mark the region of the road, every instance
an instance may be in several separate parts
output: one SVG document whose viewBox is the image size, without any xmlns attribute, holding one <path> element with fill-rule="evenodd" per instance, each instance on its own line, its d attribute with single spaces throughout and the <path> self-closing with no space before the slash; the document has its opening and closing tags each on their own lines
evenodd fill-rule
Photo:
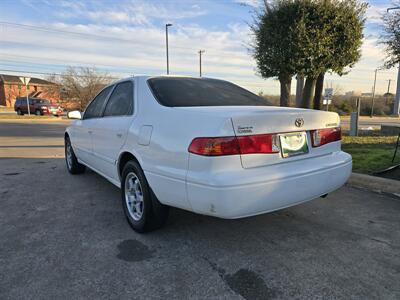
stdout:
<svg viewBox="0 0 400 300">
<path fill-rule="evenodd" d="M 359 122 L 359 126 L 362 127 L 367 127 L 372 126 L 372 127 L 384 125 L 399 125 L 400 123 L 400 118 L 386 118 L 376 117 L 372 118 L 368 117 L 360 117 Z M 349 128 L 350 124 L 350 118 L 348 117 L 341 117 L 341 123 L 342 127 L 347 128 Z"/>
<path fill-rule="evenodd" d="M 0 128 L 0 299 L 248 299 L 400 299 L 400 199 L 389 196 L 351 188 L 346 186 L 324 198 L 284 210 L 255 217 L 238 220 L 222 220 L 173 209 L 166 228 L 142 236 L 131 230 L 124 218 L 118 189 L 101 177 L 90 171 L 82 175 L 73 176 L 68 174 L 64 165 L 62 136 L 66 123 L 11 123 L 2 121 Z"/>
</svg>

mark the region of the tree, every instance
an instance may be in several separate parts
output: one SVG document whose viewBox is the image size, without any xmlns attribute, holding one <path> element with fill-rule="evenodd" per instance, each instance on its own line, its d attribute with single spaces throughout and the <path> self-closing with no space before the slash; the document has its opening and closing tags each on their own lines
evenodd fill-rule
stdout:
<svg viewBox="0 0 400 300">
<path fill-rule="evenodd" d="M 265 6 L 265 10 L 261 13 L 255 16 L 255 24 L 251 25 L 251 30 L 254 36 L 254 41 L 251 46 L 252 50 L 252 54 L 257 64 L 257 72 L 264 78 L 277 78 L 280 83 L 280 106 L 289 106 L 290 102 L 291 86 L 291 81 L 293 76 L 298 73 L 302 63 L 301 56 L 302 52 L 299 48 L 302 28 L 297 25 L 301 22 L 300 5 L 300 1 L 276 1 Z"/>
<path fill-rule="evenodd" d="M 361 3 L 356 0 L 337 1 L 331 0 L 322 0 L 318 1 L 309 1 L 305 8 L 307 17 L 305 20 L 307 31 L 310 35 L 310 38 L 314 37 L 314 42 L 309 49 L 309 62 L 305 68 L 307 79 L 303 92 L 302 103 L 302 107 L 320 109 L 323 87 L 324 77 L 326 72 L 335 72 L 341 76 L 348 73 L 347 69 L 352 68 L 361 56 L 361 49 L 365 19 L 364 17 L 367 7 L 367 3 Z"/>
<path fill-rule="evenodd" d="M 390 69 L 400 63 L 400 1 L 397 1 L 393 4 L 397 5 L 393 9 L 387 12 L 383 19 L 384 21 L 384 34 L 381 38 L 386 47 L 387 56 L 384 66 Z M 397 90 L 392 112 L 394 116 L 399 116 L 400 98 L 400 67 L 399 65 L 397 88 Z"/>
<path fill-rule="evenodd" d="M 87 105 L 103 87 L 110 83 L 112 79 L 108 74 L 99 72 L 96 68 L 82 67 L 77 68 L 75 67 L 68 67 L 66 71 L 61 75 L 52 75 L 46 79 L 57 84 L 57 88 L 61 91 L 62 97 L 68 106 L 77 108 L 83 111 Z"/>
<path fill-rule="evenodd" d="M 387 58 L 385 62 L 385 67 L 390 68 L 394 67 L 400 63 L 400 9 L 398 10 L 394 10 L 386 13 L 383 18 L 384 24 L 384 33 L 381 37 L 381 41 L 386 47 Z M 396 1 L 394 4 L 400 8 L 400 1 Z"/>
<path fill-rule="evenodd" d="M 327 71 L 335 72 L 341 75 L 346 73 L 345 68 L 352 67 L 359 59 L 361 55 L 362 33 L 364 22 L 364 16 L 367 5 L 356 0 L 339 1 L 335 0 L 277 0 L 267 5 L 263 13 L 256 16 L 256 22 L 251 28 L 254 35 L 253 56 L 257 63 L 257 71 L 264 78 L 274 77 L 279 79 L 281 86 L 281 106 L 287 106 L 289 102 L 291 78 L 296 74 L 307 77 L 303 91 L 301 106 L 307 108 L 314 106 L 319 108 L 322 93 L 324 76 Z M 317 88 L 317 96 L 314 100 L 314 93 Z"/>
</svg>

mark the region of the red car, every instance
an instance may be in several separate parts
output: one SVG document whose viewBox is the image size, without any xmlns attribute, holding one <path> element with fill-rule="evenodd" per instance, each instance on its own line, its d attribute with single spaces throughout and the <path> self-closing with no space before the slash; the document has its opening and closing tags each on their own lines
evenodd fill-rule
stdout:
<svg viewBox="0 0 400 300">
<path fill-rule="evenodd" d="M 53 104 L 48 100 L 37 98 L 29 98 L 29 108 L 31 114 L 40 115 L 53 115 L 58 116 L 63 112 L 62 108 L 57 104 Z M 28 113 L 27 102 L 26 97 L 17 97 L 16 101 L 14 105 L 14 109 L 18 115 L 23 115 Z"/>
</svg>

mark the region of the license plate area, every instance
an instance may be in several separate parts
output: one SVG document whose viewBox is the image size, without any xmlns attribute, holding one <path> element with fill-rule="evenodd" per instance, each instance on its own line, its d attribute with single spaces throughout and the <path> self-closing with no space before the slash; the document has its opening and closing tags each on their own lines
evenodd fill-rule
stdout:
<svg viewBox="0 0 400 300">
<path fill-rule="evenodd" d="M 283 134 L 279 135 L 281 147 L 281 153 L 283 158 L 291 157 L 299 155 L 307 154 L 309 151 L 306 132 L 294 132 L 296 133 L 291 133 Z"/>
</svg>

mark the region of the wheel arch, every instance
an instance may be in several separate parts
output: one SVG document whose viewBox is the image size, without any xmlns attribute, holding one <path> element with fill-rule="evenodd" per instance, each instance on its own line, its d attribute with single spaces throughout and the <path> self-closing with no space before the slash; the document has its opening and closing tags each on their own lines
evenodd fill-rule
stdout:
<svg viewBox="0 0 400 300">
<path fill-rule="evenodd" d="M 127 151 L 123 151 L 119 156 L 117 164 L 118 170 L 118 174 L 120 181 L 123 169 L 126 163 L 132 160 L 133 160 L 142 168 L 140 161 L 137 158 L 133 153 Z"/>
</svg>

